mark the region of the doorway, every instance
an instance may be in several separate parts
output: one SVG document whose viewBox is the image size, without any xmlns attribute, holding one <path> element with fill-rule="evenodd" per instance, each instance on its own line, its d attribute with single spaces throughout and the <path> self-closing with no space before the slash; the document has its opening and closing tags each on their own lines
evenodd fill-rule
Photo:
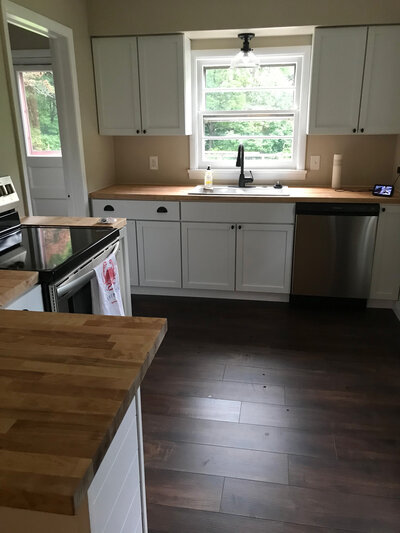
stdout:
<svg viewBox="0 0 400 533">
<path fill-rule="evenodd" d="M 76 73 L 72 31 L 68 28 L 58 23 L 6 0 L 2 0 L 3 15 L 6 44 L 17 127 L 21 160 L 29 215 L 50 216 L 88 216 L 88 203 Z"/>
</svg>

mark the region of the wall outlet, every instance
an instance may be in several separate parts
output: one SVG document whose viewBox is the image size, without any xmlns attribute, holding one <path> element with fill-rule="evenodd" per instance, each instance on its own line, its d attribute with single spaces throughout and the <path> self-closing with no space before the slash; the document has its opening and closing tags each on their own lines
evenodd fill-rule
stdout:
<svg viewBox="0 0 400 533">
<path fill-rule="evenodd" d="M 310 170 L 319 170 L 320 168 L 320 156 L 310 156 Z"/>
<path fill-rule="evenodd" d="M 158 156 L 156 155 L 152 156 L 149 156 L 149 166 L 150 170 L 157 170 L 159 169 L 158 162 Z"/>
</svg>

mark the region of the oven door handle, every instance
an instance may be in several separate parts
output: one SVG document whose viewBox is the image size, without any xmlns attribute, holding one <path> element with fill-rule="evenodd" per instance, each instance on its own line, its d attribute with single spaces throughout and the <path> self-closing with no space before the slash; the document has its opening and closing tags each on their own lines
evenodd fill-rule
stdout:
<svg viewBox="0 0 400 533">
<path fill-rule="evenodd" d="M 78 288 L 85 285 L 89 281 L 95 277 L 95 273 L 94 268 L 76 279 L 68 283 L 60 285 L 61 286 L 56 288 L 57 293 L 57 297 L 60 298 L 64 296 L 69 292 L 73 291 Z M 112 254 L 117 254 L 118 250 L 119 250 L 120 242 L 118 241 L 113 249 L 108 256 L 103 260 L 107 260 Z"/>
</svg>

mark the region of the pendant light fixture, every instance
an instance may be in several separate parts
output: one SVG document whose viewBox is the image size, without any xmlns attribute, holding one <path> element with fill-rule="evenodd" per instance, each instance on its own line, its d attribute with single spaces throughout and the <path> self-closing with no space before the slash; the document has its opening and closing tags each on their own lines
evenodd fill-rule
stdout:
<svg viewBox="0 0 400 533">
<path fill-rule="evenodd" d="M 252 48 L 250 48 L 250 40 L 255 37 L 255 33 L 242 33 L 238 34 L 238 38 L 243 39 L 243 45 L 240 51 L 232 60 L 231 64 L 231 68 L 260 68 L 260 63 L 258 59 L 254 53 Z"/>
</svg>

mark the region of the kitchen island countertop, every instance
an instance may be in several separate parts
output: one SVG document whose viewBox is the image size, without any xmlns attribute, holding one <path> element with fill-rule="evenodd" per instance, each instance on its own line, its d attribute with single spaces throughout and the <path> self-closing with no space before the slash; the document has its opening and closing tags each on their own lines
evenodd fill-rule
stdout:
<svg viewBox="0 0 400 533">
<path fill-rule="evenodd" d="M 393 197 L 386 198 L 373 196 L 369 190 L 334 190 L 330 188 L 304 187 L 289 187 L 290 196 L 241 196 L 188 194 L 196 186 L 174 186 L 121 184 L 112 186 L 90 193 L 90 199 L 118 199 L 172 201 L 233 202 L 266 203 L 318 202 L 342 202 L 349 203 L 354 202 L 400 204 L 400 193 L 396 192 Z"/>
<path fill-rule="evenodd" d="M 38 272 L 8 270 L 0 270 L 0 309 L 5 307 L 22 295 L 35 285 L 38 283 Z"/>
<path fill-rule="evenodd" d="M 166 318 L 118 317 L 0 310 L 0 507 L 24 509 L 64 515 L 74 515 L 85 496 L 88 488 L 129 406 L 132 401 L 167 330 Z"/>
</svg>

